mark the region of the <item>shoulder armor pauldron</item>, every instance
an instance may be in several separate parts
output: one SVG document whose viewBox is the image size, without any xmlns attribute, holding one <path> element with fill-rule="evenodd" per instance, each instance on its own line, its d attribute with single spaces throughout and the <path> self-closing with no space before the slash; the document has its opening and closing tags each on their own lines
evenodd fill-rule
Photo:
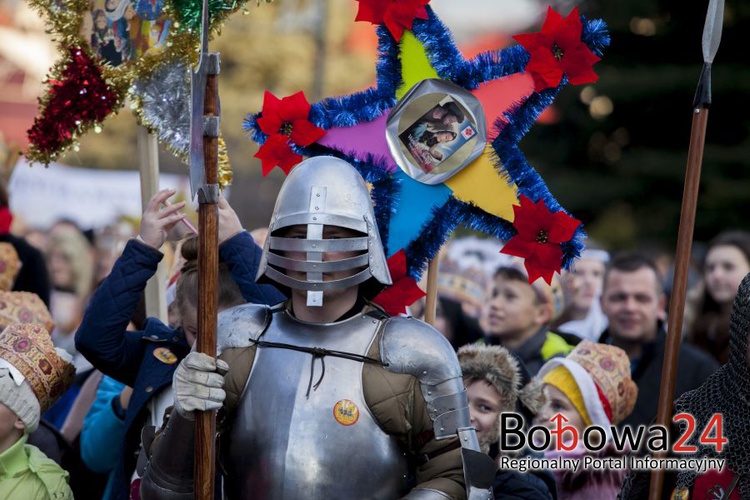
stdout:
<svg viewBox="0 0 750 500">
<path fill-rule="evenodd" d="M 451 345 L 443 335 L 428 324 L 412 318 L 394 317 L 386 320 L 380 343 L 381 358 L 387 371 L 411 375 L 417 378 L 433 424 L 436 439 L 443 439 L 455 436 L 458 429 L 471 426 L 468 406 L 460 366 L 456 355 Z"/>
<path fill-rule="evenodd" d="M 217 333 L 217 356 L 226 349 L 248 347 L 252 344 L 251 340 L 257 340 L 266 329 L 276 308 L 265 305 L 253 304 L 243 304 L 225 310 L 218 314 Z"/>
<path fill-rule="evenodd" d="M 433 327 L 419 320 L 405 317 L 393 317 L 386 320 L 383 334 L 380 340 L 380 349 L 382 361 L 388 364 L 387 370 L 394 372 L 413 375 L 423 384 L 434 385 L 461 376 L 460 366 L 453 348 L 444 336 Z"/>
</svg>

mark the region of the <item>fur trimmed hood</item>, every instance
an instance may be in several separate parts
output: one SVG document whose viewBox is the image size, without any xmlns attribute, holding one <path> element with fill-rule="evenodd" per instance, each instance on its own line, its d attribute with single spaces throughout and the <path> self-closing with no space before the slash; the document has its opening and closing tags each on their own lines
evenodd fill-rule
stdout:
<svg viewBox="0 0 750 500">
<path fill-rule="evenodd" d="M 461 347 L 457 353 L 461 369 L 465 380 L 473 381 L 482 380 L 488 383 L 500 394 L 503 408 L 508 409 L 514 409 L 519 396 L 521 381 L 520 368 L 517 360 L 508 350 L 500 346 L 482 345 L 473 344 Z"/>
</svg>

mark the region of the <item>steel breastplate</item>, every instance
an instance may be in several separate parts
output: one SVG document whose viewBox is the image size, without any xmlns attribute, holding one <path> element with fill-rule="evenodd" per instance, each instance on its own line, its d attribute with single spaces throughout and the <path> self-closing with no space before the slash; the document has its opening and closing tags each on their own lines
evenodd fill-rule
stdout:
<svg viewBox="0 0 750 500">
<path fill-rule="evenodd" d="M 394 499 L 407 493 L 407 466 L 405 457 L 396 440 L 381 429 L 366 405 L 362 385 L 362 361 L 326 355 L 322 360 L 310 353 L 284 348 L 259 346 L 244 392 L 240 400 L 230 436 L 228 486 L 233 497 L 245 499 L 321 499 L 346 498 Z M 322 325 L 299 322 L 283 311 L 276 313 L 261 340 L 308 348 L 320 348 L 366 356 L 380 325 L 380 321 L 369 316 L 359 315 L 339 323 Z"/>
</svg>

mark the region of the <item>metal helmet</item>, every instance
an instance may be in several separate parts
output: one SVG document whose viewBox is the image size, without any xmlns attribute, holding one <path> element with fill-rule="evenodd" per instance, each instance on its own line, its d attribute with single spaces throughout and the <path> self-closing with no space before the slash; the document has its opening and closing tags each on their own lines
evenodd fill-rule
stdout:
<svg viewBox="0 0 750 500">
<path fill-rule="evenodd" d="M 372 279 L 383 285 L 390 285 L 391 281 L 368 190 L 365 181 L 349 163 L 335 157 L 321 156 L 305 160 L 293 169 L 281 187 L 271 219 L 256 279 L 266 278 L 293 289 L 307 291 L 307 306 L 322 306 L 324 290 L 346 289 Z M 339 239 L 323 239 L 323 226 L 333 226 L 346 228 L 359 232 L 362 236 Z M 285 238 L 278 235 L 280 229 L 297 225 L 307 225 L 306 238 Z M 360 255 L 340 260 L 323 260 L 324 252 L 361 251 Z M 358 271 L 346 278 L 324 281 L 324 272 Z M 286 251 L 306 252 L 304 260 L 291 259 L 285 256 Z M 287 275 L 285 271 L 300 271 L 306 273 L 303 281 Z"/>
</svg>

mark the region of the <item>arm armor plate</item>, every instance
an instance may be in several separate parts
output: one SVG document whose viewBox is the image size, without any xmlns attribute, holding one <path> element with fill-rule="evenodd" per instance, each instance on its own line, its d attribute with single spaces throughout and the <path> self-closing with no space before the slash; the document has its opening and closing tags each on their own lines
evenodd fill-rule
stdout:
<svg viewBox="0 0 750 500">
<path fill-rule="evenodd" d="M 412 318 L 394 317 L 387 319 L 380 342 L 381 358 L 388 371 L 411 375 L 417 378 L 432 421 L 436 440 L 458 436 L 462 448 L 467 494 L 470 500 L 492 498 L 491 486 L 495 471 L 494 462 L 485 454 L 481 453 L 475 430 L 470 423 L 470 414 L 460 366 L 453 347 L 442 334 L 428 324 Z"/>
</svg>

